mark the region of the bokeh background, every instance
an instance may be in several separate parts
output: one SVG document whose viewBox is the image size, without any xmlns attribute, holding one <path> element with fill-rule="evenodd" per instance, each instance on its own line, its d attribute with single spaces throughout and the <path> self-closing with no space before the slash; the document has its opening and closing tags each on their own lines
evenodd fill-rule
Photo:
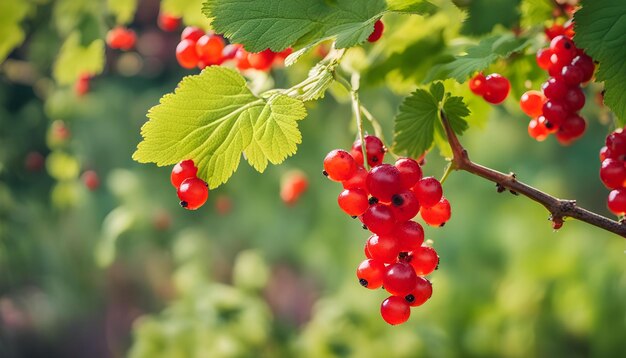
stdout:
<svg viewBox="0 0 626 358">
<path fill-rule="evenodd" d="M 133 26 L 139 33 L 137 50 L 126 53 L 108 51 L 106 73 L 93 79 L 90 93 L 77 97 L 72 88 L 57 88 L 49 82 L 50 65 L 61 44 L 50 29 L 54 20 L 45 7 L 28 21 L 28 41 L 0 65 L 0 357 L 439 357 L 617 357 L 626 355 L 626 243 L 624 239 L 579 222 L 567 221 L 561 231 L 553 232 L 545 209 L 525 198 L 496 193 L 494 184 L 462 172 L 452 173 L 443 186 L 453 208 L 452 220 L 442 228 L 426 228 L 426 234 L 441 256 L 440 268 L 431 275 L 435 293 L 403 326 L 391 327 L 380 318 L 379 306 L 386 293 L 360 288 L 354 273 L 362 257 L 367 232 L 339 210 L 335 200 L 341 188 L 320 175 L 322 159 L 330 149 L 350 147 L 356 133 L 345 94 L 335 87 L 322 101 L 309 106 L 309 117 L 300 124 L 304 139 L 296 155 L 260 175 L 244 163 L 227 184 L 211 192 L 207 205 L 194 213 L 181 209 L 168 177 L 171 169 L 139 164 L 131 160 L 147 110 L 189 73 L 178 66 L 173 55 L 179 33 L 163 33 L 155 25 L 159 1 L 142 1 Z M 606 215 L 606 190 L 599 181 L 598 151 L 608 130 L 606 112 L 593 101 L 597 87 L 586 87 L 588 132 L 571 147 L 562 147 L 552 138 L 539 144 L 526 134 L 527 120 L 515 105 L 520 92 L 515 90 L 506 104 L 493 110 L 467 95 L 475 115 L 471 129 L 461 139 L 474 160 L 502 171 L 514 171 L 521 180 L 560 197 L 575 198 L 583 206 Z M 396 64 L 401 67 L 413 62 L 416 71 L 404 74 L 382 65 L 392 47 L 421 52 L 434 35 L 444 38 L 461 26 L 449 15 L 429 20 L 386 17 L 387 33 L 380 44 L 351 52 L 346 62 L 364 72 L 362 100 L 383 125 L 386 140 L 391 140 L 394 114 L 400 102 L 426 72 L 429 62 L 420 58 Z M 295 168 L 309 177 L 309 189 L 294 206 L 284 205 L 279 196 L 281 178 Z M 313 53 L 288 72 L 278 68 L 270 74 L 278 87 L 299 81 L 316 59 Z M 522 87 L 541 80 L 520 64 L 496 64 L 493 69 L 508 68 L 523 79 L 513 83 Z M 440 178 L 447 164 L 435 149 L 428 156 L 424 172 Z M 93 191 L 85 185 L 85 171 L 95 171 L 101 184 Z M 417 31 L 399 31 L 409 25 Z"/>
</svg>

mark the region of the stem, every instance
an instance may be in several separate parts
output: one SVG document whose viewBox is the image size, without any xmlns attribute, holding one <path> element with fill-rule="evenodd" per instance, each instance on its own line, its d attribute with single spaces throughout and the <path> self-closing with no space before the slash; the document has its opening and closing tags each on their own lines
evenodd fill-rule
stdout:
<svg viewBox="0 0 626 358">
<path fill-rule="evenodd" d="M 359 80 L 358 74 L 353 74 L 352 79 L 352 83 L 350 91 L 351 93 L 352 103 L 357 125 L 359 138 L 361 143 L 361 147 L 363 158 L 363 164 L 365 168 L 369 171 L 369 166 L 367 158 L 366 144 L 364 138 L 364 133 L 361 114 L 361 106 L 358 94 Z"/>
<path fill-rule="evenodd" d="M 517 180 L 515 173 L 505 174 L 473 162 L 469 158 L 467 150 L 461 145 L 448 120 L 444 112 L 440 111 L 441 119 L 445 129 L 448 141 L 451 146 L 453 154 L 453 158 L 451 164 L 451 168 L 455 170 L 462 170 L 496 183 L 499 192 L 507 190 L 516 195 L 522 195 L 544 206 L 551 214 L 550 219 L 553 223 L 553 227 L 557 229 L 561 227 L 564 218 L 569 217 L 579 220 L 626 238 L 626 224 L 605 217 L 578 206 L 575 200 L 566 200 L 557 198 L 537 189 Z"/>
<path fill-rule="evenodd" d="M 361 105 L 361 110 L 366 119 L 370 122 L 374 130 L 375 135 L 380 138 L 383 142 L 386 142 L 384 138 L 382 128 L 380 124 L 367 108 L 365 106 Z"/>
<path fill-rule="evenodd" d="M 439 182 L 443 185 L 446 180 L 452 171 L 455 170 L 451 161 L 447 166 L 445 170 L 444 174 Z"/>
</svg>

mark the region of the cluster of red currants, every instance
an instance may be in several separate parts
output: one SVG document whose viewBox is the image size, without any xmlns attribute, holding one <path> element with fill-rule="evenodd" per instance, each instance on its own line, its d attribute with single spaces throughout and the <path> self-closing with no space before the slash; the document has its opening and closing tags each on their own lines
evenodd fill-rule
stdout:
<svg viewBox="0 0 626 358">
<path fill-rule="evenodd" d="M 486 76 L 481 72 L 472 77 L 469 82 L 469 87 L 472 92 L 477 95 L 482 96 L 484 100 L 492 104 L 501 104 L 507 97 L 510 90 L 510 83 L 507 78 L 499 74 L 495 73 Z"/>
<path fill-rule="evenodd" d="M 400 158 L 392 165 L 383 163 L 386 150 L 381 140 L 374 136 L 365 136 L 364 143 L 367 163 L 372 169 L 368 172 L 365 167 L 361 140 L 355 142 L 350 152 L 338 149 L 330 152 L 324 160 L 324 173 L 329 179 L 342 183 L 344 189 L 338 197 L 339 207 L 346 213 L 354 218 L 358 217 L 366 229 L 372 232 L 365 246 L 366 259 L 358 266 L 357 274 L 360 284 L 369 289 L 376 289 L 382 286 L 391 295 L 381 303 L 381 315 L 386 322 L 393 325 L 405 322 L 410 317 L 410 307 L 420 306 L 431 297 L 432 289 L 430 282 L 424 277 L 437 268 L 439 259 L 435 249 L 424 245 L 424 227 L 412 220 L 419 212 L 424 222 L 432 226 L 442 226 L 450 219 L 451 211 L 449 202 L 443 195 L 442 186 L 438 180 L 432 177 L 422 177 L 422 171 L 419 163 L 411 158 Z"/>
<path fill-rule="evenodd" d="M 112 49 L 118 49 L 122 50 L 127 51 L 131 49 L 135 46 L 136 40 L 136 33 L 131 29 L 122 26 L 118 26 L 109 30 L 106 37 L 106 42 L 108 46 Z"/>
<path fill-rule="evenodd" d="M 187 210 L 195 210 L 201 207 L 207 201 L 209 192 L 207 183 L 197 177 L 197 173 L 198 169 L 192 160 L 185 160 L 178 163 L 173 167 L 170 178 L 172 184 L 177 190 L 177 194 L 180 200 L 180 205 Z"/>
<path fill-rule="evenodd" d="M 621 127 L 607 136 L 605 146 L 601 148 L 600 155 L 601 166 L 600 171 L 600 177 L 602 181 L 607 188 L 612 190 L 609 194 L 607 203 L 610 211 L 617 215 L 621 216 L 626 214 L 626 133 Z"/>
<path fill-rule="evenodd" d="M 551 41 L 549 47 L 541 49 L 537 52 L 536 59 L 539 67 L 547 71 L 551 77 L 542 85 L 542 91 L 530 90 L 523 94 L 520 100 L 521 109 L 532 118 L 528 126 L 528 131 L 531 137 L 539 141 L 545 140 L 550 134 L 554 134 L 559 142 L 564 145 L 568 145 L 583 135 L 586 128 L 586 123 L 583 117 L 577 112 L 582 109 L 585 103 L 585 96 L 581 88 L 581 84 L 589 81 L 593 76 L 595 68 L 593 61 L 583 50 L 576 47 L 572 40 L 573 28 L 571 24 L 565 27 L 555 25 L 546 30 L 546 34 Z"/>
<path fill-rule="evenodd" d="M 290 48 L 278 53 L 276 53 L 268 49 L 257 53 L 250 53 L 245 50 L 242 45 L 236 44 L 227 44 L 222 36 L 212 33 L 206 33 L 201 29 L 194 27 L 186 27 L 181 34 L 181 40 L 176 49 L 176 57 L 180 65 L 185 68 L 190 69 L 197 67 L 201 69 L 211 65 L 220 65 L 228 61 L 233 61 L 239 70 L 243 70 L 254 69 L 262 71 L 269 71 L 275 63 L 283 64 L 284 60 L 291 52 Z"/>
</svg>

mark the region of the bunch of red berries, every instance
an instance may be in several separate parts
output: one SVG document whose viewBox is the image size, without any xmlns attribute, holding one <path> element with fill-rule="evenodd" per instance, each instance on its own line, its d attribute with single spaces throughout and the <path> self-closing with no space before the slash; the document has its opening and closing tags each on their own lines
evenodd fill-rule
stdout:
<svg viewBox="0 0 626 358">
<path fill-rule="evenodd" d="M 610 211 L 619 216 L 626 214 L 626 133 L 621 127 L 607 136 L 605 146 L 601 148 L 600 155 L 601 166 L 600 171 L 600 177 L 602 181 L 607 188 L 612 190 L 609 194 L 607 203 Z"/>
<path fill-rule="evenodd" d="M 547 71 L 551 75 L 542 86 L 542 92 L 534 90 L 525 92 L 520 100 L 521 109 L 532 118 L 528 126 L 529 135 L 539 141 L 545 140 L 550 134 L 554 134 L 559 142 L 564 145 L 570 144 L 584 134 L 586 127 L 586 122 L 578 113 L 583 107 L 585 103 L 585 96 L 581 88 L 581 84 L 589 81 L 593 76 L 595 68 L 593 61 L 583 50 L 576 47 L 572 40 L 573 32 L 573 27 L 569 25 L 565 27 L 553 26 L 546 30 L 546 34 L 551 41 L 549 47 L 538 51 L 536 57 L 539 67 Z"/>
<path fill-rule="evenodd" d="M 122 50 L 127 51 L 131 49 L 135 46 L 136 40 L 136 36 L 135 32 L 131 29 L 122 26 L 118 26 L 108 31 L 106 38 L 106 42 L 108 46 L 112 49 L 118 49 Z"/>
<path fill-rule="evenodd" d="M 481 72 L 473 77 L 469 82 L 469 89 L 475 94 L 483 97 L 488 102 L 492 104 L 499 104 L 503 102 L 509 94 L 510 88 L 510 83 L 507 78 L 499 74 L 495 73 L 486 76 Z"/>
<path fill-rule="evenodd" d="M 365 150 L 367 162 L 371 168 L 369 172 L 363 166 L 364 160 L 361 141 L 357 140 L 349 153 L 339 149 L 331 151 L 324 160 L 324 173 L 329 179 L 342 183 L 344 189 L 338 197 L 338 204 L 343 211 L 354 218 L 358 217 L 366 229 L 372 232 L 365 246 L 366 259 L 357 267 L 357 276 L 361 285 L 369 289 L 376 289 L 382 286 L 391 296 L 383 301 L 381 307 L 381 315 L 386 322 L 393 325 L 405 322 L 410 317 L 410 307 L 420 306 L 431 297 L 432 289 L 430 282 L 424 277 L 437 268 L 439 259 L 435 249 L 424 245 L 424 227 L 412 220 L 419 212 L 424 221 L 431 226 L 443 226 L 451 216 L 450 204 L 443 194 L 442 186 L 438 180 L 432 177 L 422 177 L 422 171 L 419 163 L 411 158 L 400 158 L 392 165 L 383 163 L 386 150 L 381 140 L 374 136 L 365 136 Z"/>
<path fill-rule="evenodd" d="M 211 65 L 220 65 L 228 61 L 234 61 L 236 67 L 240 70 L 256 69 L 262 71 L 269 71 L 273 65 L 278 63 L 282 64 L 287 56 L 291 53 L 291 49 L 276 53 L 268 49 L 257 53 L 250 53 L 245 50 L 242 45 L 236 44 L 227 44 L 222 36 L 210 32 L 206 33 L 201 29 L 194 27 L 186 27 L 181 34 L 181 40 L 176 49 L 176 57 L 180 65 L 185 68 L 190 69 L 197 67 L 201 69 Z"/>
<path fill-rule="evenodd" d="M 197 177 L 197 173 L 198 169 L 192 160 L 185 160 L 176 164 L 173 169 L 170 177 L 172 185 L 177 189 L 177 194 L 180 200 L 180 205 L 187 210 L 195 210 L 201 207 L 207 201 L 209 192 L 207 183 Z"/>
</svg>

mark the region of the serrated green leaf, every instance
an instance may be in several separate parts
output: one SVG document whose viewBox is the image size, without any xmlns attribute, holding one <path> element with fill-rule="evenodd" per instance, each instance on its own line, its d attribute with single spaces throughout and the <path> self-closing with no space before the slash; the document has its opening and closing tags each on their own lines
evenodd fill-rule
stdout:
<svg viewBox="0 0 626 358">
<path fill-rule="evenodd" d="M 552 0 L 521 0 L 520 8 L 521 18 L 521 23 L 522 27 L 531 27 L 539 24 L 543 24 L 547 19 L 552 19 L 552 15 L 554 3 Z"/>
<path fill-rule="evenodd" d="M 621 126 L 626 125 L 626 64 L 624 60 L 626 56 L 626 6 L 623 0 L 584 0 L 581 8 L 575 14 L 575 28 L 576 34 L 574 40 L 578 46 L 582 48 L 599 63 L 598 70 L 596 74 L 596 81 L 605 81 L 605 90 L 604 103 L 615 113 Z"/>
<path fill-rule="evenodd" d="M 101 73 L 104 67 L 104 42 L 100 39 L 93 41 L 86 47 L 80 46 L 80 34 L 74 31 L 65 41 L 60 50 L 59 55 L 53 67 L 53 77 L 59 84 L 64 85 L 70 84 L 76 81 L 80 75 L 87 73 L 93 75 Z"/>
<path fill-rule="evenodd" d="M 189 26 L 197 26 L 206 29 L 210 28 L 210 21 L 202 13 L 203 0 L 162 0 L 161 5 L 161 11 L 182 18 L 184 23 Z"/>
<path fill-rule="evenodd" d="M 198 175 L 214 188 L 227 181 L 238 167 L 242 152 L 254 168 L 262 172 L 269 162 L 277 164 L 296 152 L 296 145 L 301 142 L 301 135 L 297 127 L 297 121 L 307 116 L 303 103 L 299 100 L 279 94 L 273 95 L 266 99 L 256 97 L 248 89 L 244 78 L 234 70 L 217 66 L 205 68 L 199 75 L 184 77 L 175 92 L 164 96 L 159 104 L 151 109 L 148 114 L 149 120 L 142 128 L 143 141 L 139 145 L 132 158 L 140 162 L 153 162 L 160 166 L 173 164 L 185 159 L 193 159 L 199 168 Z"/>
<path fill-rule="evenodd" d="M 410 157 L 417 158 L 422 155 L 425 151 L 431 148 L 433 144 L 435 124 L 438 120 L 438 103 L 432 95 L 427 91 L 422 89 L 418 89 L 409 96 L 405 98 L 400 107 L 399 112 L 395 118 L 393 151 L 396 153 L 404 153 Z"/>
<path fill-rule="evenodd" d="M 209 18 L 213 19 L 212 25 L 217 32 L 222 33 L 233 42 L 242 43 L 248 51 L 258 52 L 268 48 L 277 52 L 291 46 L 301 48 L 326 39 L 335 39 L 335 48 L 347 48 L 364 42 L 373 30 L 373 25 L 385 12 L 390 10 L 384 0 L 370 0 L 362 2 L 350 0 L 338 0 L 334 1 L 316 0 L 287 1 L 279 0 L 247 1 L 243 0 L 206 0 L 202 11 Z M 410 12 L 424 12 L 433 10 L 425 0 L 395 1 L 395 11 Z"/>
<path fill-rule="evenodd" d="M 520 0 L 472 0 L 467 8 L 469 15 L 467 19 L 463 24 L 462 33 L 473 35 L 483 35 L 491 32 L 496 25 L 501 25 L 507 28 L 510 28 L 519 23 L 520 16 L 518 7 Z"/>
<path fill-rule="evenodd" d="M 20 24 L 28 12 L 31 5 L 22 0 L 4 0 L 0 2 L 0 62 L 1 64 L 11 51 L 18 46 L 24 41 L 25 35 L 20 25 Z"/>
<path fill-rule="evenodd" d="M 446 99 L 443 105 L 443 110 L 454 132 L 458 134 L 462 134 L 468 128 L 468 124 L 464 118 L 470 115 L 470 110 L 464 102 L 463 97 L 453 96 L 446 98 Z"/>
<path fill-rule="evenodd" d="M 510 33 L 506 33 L 501 35 L 494 35 L 481 40 L 478 44 L 468 48 L 465 55 L 455 56 L 453 61 L 433 67 L 426 77 L 425 82 L 430 82 L 434 80 L 441 80 L 449 78 L 453 78 L 462 83 L 466 81 L 473 73 L 484 69 L 500 58 L 506 58 L 511 54 L 522 50 L 532 42 L 532 39 L 523 37 L 516 37 Z"/>
<path fill-rule="evenodd" d="M 117 23 L 125 25 L 131 22 L 134 17 L 137 7 L 137 0 L 107 0 L 107 6 L 110 13 L 114 14 Z"/>
<path fill-rule="evenodd" d="M 442 101 L 444 97 L 445 91 L 443 84 L 440 82 L 436 82 L 432 83 L 429 90 L 431 94 L 435 99 L 438 103 Z"/>
<path fill-rule="evenodd" d="M 414 14 L 432 14 L 436 12 L 438 8 L 437 6 L 427 1 L 423 0 L 387 0 L 388 9 L 391 11 L 403 13 Z"/>
<path fill-rule="evenodd" d="M 309 77 L 301 90 L 302 93 L 298 96 L 299 99 L 305 102 L 319 99 L 324 97 L 326 90 L 331 86 L 334 81 L 334 72 L 338 63 L 333 61 L 329 64 L 324 64 L 320 63 L 313 67 L 309 73 Z"/>
</svg>

